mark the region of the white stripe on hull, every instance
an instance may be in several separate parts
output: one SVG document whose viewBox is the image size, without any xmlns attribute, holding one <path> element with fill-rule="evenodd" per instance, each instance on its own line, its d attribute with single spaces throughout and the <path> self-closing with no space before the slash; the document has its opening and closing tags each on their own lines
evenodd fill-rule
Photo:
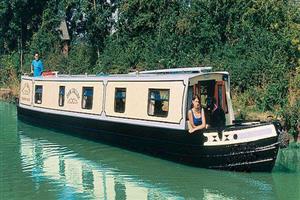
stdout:
<svg viewBox="0 0 300 200">
<path fill-rule="evenodd" d="M 26 109 L 34 111 L 52 114 L 62 115 L 81 118 L 105 121 L 110 122 L 121 123 L 144 126 L 151 127 L 163 128 L 179 130 L 185 130 L 185 121 L 181 120 L 180 124 L 176 124 L 161 122 L 145 121 L 147 120 L 132 119 L 113 117 L 107 117 L 103 111 L 101 115 L 95 115 L 83 113 L 78 113 L 65 111 L 55 110 L 43 108 L 34 107 L 21 104 L 19 104 L 20 107 Z"/>
<path fill-rule="evenodd" d="M 222 132 L 222 139 L 220 139 L 217 132 L 204 133 L 204 135 L 208 138 L 207 142 L 204 143 L 204 146 L 214 146 L 227 145 L 244 143 L 256 141 L 269 138 L 276 137 L 277 135 L 274 125 L 270 124 L 251 128 L 247 128 L 239 130 L 225 131 Z M 235 140 L 235 136 L 236 134 L 236 138 Z"/>
</svg>

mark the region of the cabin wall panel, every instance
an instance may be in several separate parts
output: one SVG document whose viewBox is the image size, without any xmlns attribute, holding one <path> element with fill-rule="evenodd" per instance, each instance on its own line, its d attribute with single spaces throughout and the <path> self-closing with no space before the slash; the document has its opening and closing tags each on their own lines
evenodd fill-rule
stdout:
<svg viewBox="0 0 300 200">
<path fill-rule="evenodd" d="M 43 85 L 43 89 L 42 104 L 34 104 L 35 106 L 40 107 L 60 110 L 76 112 L 85 113 L 96 114 L 100 115 L 102 111 L 103 93 L 103 82 L 64 82 L 42 81 L 35 81 L 35 85 Z M 82 109 L 82 87 L 93 87 L 93 104 L 92 109 Z M 65 86 L 65 99 L 64 106 L 60 107 L 58 104 L 59 96 L 59 86 Z"/>
<path fill-rule="evenodd" d="M 114 82 L 110 81 L 107 83 L 106 96 L 105 110 L 107 116 L 120 117 L 134 119 L 142 119 L 152 121 L 160 121 L 165 122 L 180 123 L 181 119 L 183 118 L 182 114 L 182 110 L 184 94 L 184 85 L 182 81 L 162 82 Z M 167 117 L 157 117 L 148 115 L 148 93 L 149 89 L 170 89 L 169 98 L 169 111 Z M 126 88 L 126 94 L 125 113 L 118 113 L 114 111 L 115 92 L 115 88 Z"/>
<path fill-rule="evenodd" d="M 34 91 L 33 86 L 32 80 L 22 80 L 20 90 L 20 96 L 19 101 L 21 104 L 30 105 L 32 104 Z"/>
</svg>

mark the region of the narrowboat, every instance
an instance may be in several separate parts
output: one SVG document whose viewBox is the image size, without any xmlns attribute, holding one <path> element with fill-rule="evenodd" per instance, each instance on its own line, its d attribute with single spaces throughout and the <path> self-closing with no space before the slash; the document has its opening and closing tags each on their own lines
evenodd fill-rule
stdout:
<svg viewBox="0 0 300 200">
<path fill-rule="evenodd" d="M 282 130 L 278 122 L 239 122 L 235 121 L 230 94 L 230 77 L 228 72 L 213 72 L 211 67 L 197 67 L 195 68 L 182 68 L 135 72 L 127 74 L 105 75 L 67 75 L 52 73 L 40 77 L 21 76 L 21 83 L 19 101 L 17 108 L 19 119 L 35 125 L 54 128 L 81 135 L 110 144 L 193 166 L 214 169 L 241 171 L 261 171 L 268 172 L 272 170 L 275 162 L 279 147 L 278 138 Z M 196 93 L 199 97 L 206 117 L 207 128 L 190 133 L 189 129 L 188 112 L 191 106 L 192 98 Z M 224 127 L 211 127 L 211 101 L 213 97 L 217 104 L 225 112 Z"/>
</svg>

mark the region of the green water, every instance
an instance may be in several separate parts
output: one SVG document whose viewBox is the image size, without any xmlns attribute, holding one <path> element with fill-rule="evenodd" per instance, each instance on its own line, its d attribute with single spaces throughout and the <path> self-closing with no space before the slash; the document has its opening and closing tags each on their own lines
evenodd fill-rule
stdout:
<svg viewBox="0 0 300 200">
<path fill-rule="evenodd" d="M 96 142 L 64 134 L 60 132 L 39 128 L 24 123 L 17 120 L 15 105 L 0 102 L 0 200 L 17 199 L 103 199 L 107 200 L 114 199 L 134 199 L 138 200 L 149 199 L 208 199 L 253 199 L 257 200 L 264 199 L 300 199 L 300 148 L 289 148 L 280 151 L 278 157 L 276 165 L 272 173 L 240 173 L 210 170 L 190 167 L 113 147 Z"/>
</svg>

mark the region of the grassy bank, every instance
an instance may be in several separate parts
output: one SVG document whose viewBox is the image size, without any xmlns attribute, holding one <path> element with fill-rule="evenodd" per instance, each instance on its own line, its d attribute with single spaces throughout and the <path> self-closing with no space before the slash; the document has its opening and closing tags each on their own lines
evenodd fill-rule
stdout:
<svg viewBox="0 0 300 200">
<path fill-rule="evenodd" d="M 0 100 L 2 100 L 8 102 L 12 102 L 12 103 L 16 102 L 16 100 L 18 97 L 18 93 L 14 91 L 16 91 L 16 89 L 4 88 L 0 88 Z"/>
<path fill-rule="evenodd" d="M 4 85 L 0 85 L 0 100 L 3 100 L 9 102 L 15 102 L 18 97 L 19 97 L 20 85 L 19 81 L 16 74 L 12 76 L 14 77 L 8 80 L 10 81 L 8 83 Z"/>
</svg>

